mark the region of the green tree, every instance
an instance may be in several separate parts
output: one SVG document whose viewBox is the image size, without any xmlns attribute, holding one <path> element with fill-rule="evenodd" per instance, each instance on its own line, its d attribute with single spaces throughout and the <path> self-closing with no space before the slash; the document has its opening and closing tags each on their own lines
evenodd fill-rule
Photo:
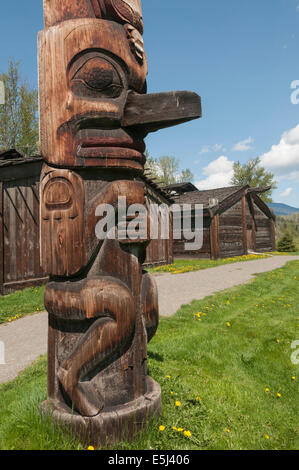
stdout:
<svg viewBox="0 0 299 470">
<path fill-rule="evenodd" d="M 183 182 L 193 181 L 194 176 L 189 169 L 183 170 L 179 172 L 180 163 L 178 158 L 170 156 L 163 156 L 157 159 L 150 157 L 147 151 L 147 153 L 147 161 L 145 167 L 148 175 L 152 178 L 156 179 L 160 184 L 167 185 Z"/>
<path fill-rule="evenodd" d="M 38 139 L 38 118 L 37 114 L 38 108 L 38 95 L 36 90 L 31 88 L 21 77 L 19 69 L 19 63 L 10 59 L 8 66 L 8 72 L 0 74 L 0 81 L 4 82 L 5 92 L 5 103 L 0 106 L 0 150 L 15 149 L 25 156 L 32 155 L 39 152 Z"/>
<path fill-rule="evenodd" d="M 171 184 L 175 184 L 177 181 L 179 169 L 179 161 L 177 158 L 168 156 L 163 156 L 159 158 L 159 164 L 161 171 L 161 181 L 167 185 Z"/>
<path fill-rule="evenodd" d="M 296 247 L 293 238 L 289 232 L 286 232 L 282 238 L 278 241 L 277 246 L 277 250 L 280 252 L 294 252 L 296 251 Z"/>
<path fill-rule="evenodd" d="M 181 174 L 178 182 L 184 183 L 182 182 L 192 182 L 194 179 L 194 174 L 189 170 L 191 169 L 185 169 L 187 170 L 182 170 Z"/>
<path fill-rule="evenodd" d="M 234 173 L 232 178 L 231 183 L 236 186 L 249 184 L 252 187 L 264 187 L 271 186 L 271 190 L 266 193 L 261 194 L 261 198 L 266 202 L 272 202 L 271 194 L 273 190 L 277 187 L 277 183 L 274 179 L 274 174 L 265 170 L 265 168 L 260 165 L 260 158 L 256 158 L 254 159 L 250 159 L 249 161 L 242 165 L 239 161 L 234 163 Z"/>
</svg>

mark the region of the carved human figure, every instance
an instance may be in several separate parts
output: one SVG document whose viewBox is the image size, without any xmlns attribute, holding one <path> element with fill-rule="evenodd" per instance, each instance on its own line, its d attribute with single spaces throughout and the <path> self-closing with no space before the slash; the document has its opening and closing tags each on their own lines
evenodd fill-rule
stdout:
<svg viewBox="0 0 299 470">
<path fill-rule="evenodd" d="M 90 435 L 95 443 L 105 443 L 108 436 L 111 441 L 121 438 L 125 428 L 129 432 L 142 425 L 161 408 L 160 386 L 147 376 L 147 343 L 155 334 L 158 324 L 158 298 L 155 283 L 142 268 L 149 239 L 148 235 L 133 240 L 129 237 L 98 239 L 95 230 L 98 222 L 97 207 L 104 204 L 113 206 L 117 210 L 120 198 L 126 198 L 127 206 L 135 204 L 145 205 L 145 186 L 141 177 L 144 165 L 145 137 L 150 132 L 198 117 L 201 113 L 200 98 L 195 94 L 184 92 L 146 95 L 147 62 L 142 38 L 143 24 L 140 0 L 44 0 L 45 29 L 39 36 L 39 53 L 40 133 L 41 149 L 45 162 L 41 177 L 41 252 L 42 266 L 51 278 L 45 292 L 45 305 L 49 314 L 49 335 L 48 400 L 44 407 L 52 409 L 55 419 L 71 424 L 80 430 L 79 435 Z M 127 225 L 133 219 L 129 217 L 124 221 Z M 116 236 L 121 228 L 116 226 Z"/>
</svg>

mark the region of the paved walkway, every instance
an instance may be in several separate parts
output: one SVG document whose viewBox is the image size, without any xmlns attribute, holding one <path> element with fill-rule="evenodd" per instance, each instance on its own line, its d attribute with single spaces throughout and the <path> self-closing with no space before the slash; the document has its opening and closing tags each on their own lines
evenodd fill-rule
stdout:
<svg viewBox="0 0 299 470">
<path fill-rule="evenodd" d="M 265 259 L 242 262 L 224 265 L 195 272 L 173 275 L 175 274 L 163 274 L 155 275 L 159 293 L 159 303 L 160 315 L 165 316 L 172 316 L 183 304 L 188 304 L 193 300 L 199 300 L 223 290 L 246 283 L 253 279 L 255 274 L 261 273 L 277 269 L 285 265 L 289 260 L 299 260 L 299 256 L 274 256 Z"/>
<path fill-rule="evenodd" d="M 273 270 L 282 267 L 288 260 L 299 260 L 299 256 L 276 256 L 266 259 L 230 264 L 204 270 L 176 275 L 168 274 L 154 274 L 158 286 L 159 294 L 160 316 L 171 316 L 184 304 L 189 304 L 194 298 L 198 300 L 222 290 L 246 283 L 253 278 L 254 274 Z M 0 383 L 10 381 L 42 354 L 47 353 L 47 313 L 42 313 L 26 317 L 9 324 L 0 325 L 0 340 L 5 347 L 5 364 L 1 365 L 2 358 L 0 353 Z"/>
</svg>

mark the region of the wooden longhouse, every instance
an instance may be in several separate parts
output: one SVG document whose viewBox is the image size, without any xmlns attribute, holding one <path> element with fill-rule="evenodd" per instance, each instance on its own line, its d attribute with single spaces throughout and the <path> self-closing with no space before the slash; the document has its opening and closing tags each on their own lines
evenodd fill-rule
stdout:
<svg viewBox="0 0 299 470">
<path fill-rule="evenodd" d="M 204 209 L 203 232 L 203 247 L 197 251 L 186 252 L 184 248 L 185 240 L 174 240 L 174 257 L 179 258 L 191 257 L 198 258 L 209 258 L 214 259 L 238 256 L 254 252 L 260 253 L 275 250 L 275 216 L 268 206 L 262 200 L 259 195 L 271 188 L 252 188 L 248 185 L 244 186 L 238 186 L 202 191 L 197 190 L 191 183 L 184 183 L 177 185 L 172 185 L 165 188 L 174 199 L 177 204 L 191 204 L 194 211 L 195 204 L 202 204 Z"/>
<path fill-rule="evenodd" d="M 0 295 L 4 295 L 12 291 L 42 284 L 47 282 L 47 276 L 40 267 L 40 239 L 39 235 L 40 219 L 40 206 L 39 191 L 41 170 L 43 163 L 43 158 L 39 156 L 23 158 L 15 149 L 0 153 Z M 171 240 L 152 240 L 148 247 L 145 266 L 169 264 L 173 263 L 173 246 Z M 146 185 L 146 196 L 148 201 L 153 203 L 170 205 L 172 200 L 154 181 L 144 177 Z"/>
</svg>

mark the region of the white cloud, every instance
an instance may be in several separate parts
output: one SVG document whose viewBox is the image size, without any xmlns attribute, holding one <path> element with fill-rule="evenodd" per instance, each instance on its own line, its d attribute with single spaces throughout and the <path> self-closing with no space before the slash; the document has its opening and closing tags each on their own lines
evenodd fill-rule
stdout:
<svg viewBox="0 0 299 470">
<path fill-rule="evenodd" d="M 252 139 L 254 138 L 250 137 L 244 140 L 239 142 L 233 146 L 232 151 L 236 151 L 243 152 L 248 150 L 252 148 L 251 144 L 255 141 Z"/>
<path fill-rule="evenodd" d="M 200 190 L 213 189 L 223 187 L 231 186 L 231 180 L 233 176 L 233 166 L 234 162 L 229 160 L 226 156 L 220 156 L 219 158 L 213 161 L 207 166 L 203 170 L 203 174 L 207 177 L 194 183 Z"/>
<path fill-rule="evenodd" d="M 282 178 L 299 181 L 299 123 L 296 127 L 288 131 L 284 132 L 278 145 L 273 145 L 270 151 L 261 156 L 261 165 L 265 167 L 266 169 L 271 171 L 281 179 Z"/>
<path fill-rule="evenodd" d="M 215 152 L 224 151 L 226 150 L 223 145 L 224 144 L 215 144 L 213 147 L 213 151 Z"/>
<path fill-rule="evenodd" d="M 203 154 L 213 152 L 218 152 L 227 150 L 225 149 L 223 144 L 217 144 L 213 145 L 207 145 L 203 146 L 200 152 L 200 154 Z"/>
<path fill-rule="evenodd" d="M 287 188 L 284 192 L 280 193 L 280 196 L 283 197 L 287 197 L 292 193 L 293 189 L 294 188 L 289 187 L 291 188 Z"/>
</svg>

